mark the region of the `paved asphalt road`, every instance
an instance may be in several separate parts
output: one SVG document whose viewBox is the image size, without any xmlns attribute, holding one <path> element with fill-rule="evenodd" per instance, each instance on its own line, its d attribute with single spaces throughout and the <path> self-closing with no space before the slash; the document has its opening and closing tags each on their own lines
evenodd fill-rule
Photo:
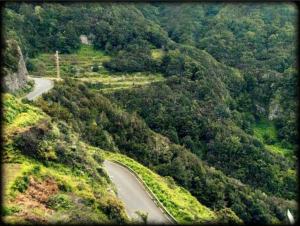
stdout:
<svg viewBox="0 0 300 226">
<path fill-rule="evenodd" d="M 118 198 L 125 204 L 125 208 L 127 213 L 129 217 L 133 219 L 133 218 L 137 219 L 138 215 L 135 212 L 135 210 L 139 210 L 143 212 L 148 212 L 148 224 L 162 224 L 169 225 L 173 224 L 163 213 L 156 205 L 149 195 L 142 186 L 136 178 L 128 171 L 124 168 L 119 165 L 105 160 L 104 164 L 109 174 L 109 175 L 113 177 L 113 182 L 115 183 L 118 190 Z"/>
<path fill-rule="evenodd" d="M 35 90 L 24 97 L 30 100 L 32 100 L 39 96 L 43 93 L 50 89 L 54 86 L 54 82 L 43 78 L 32 78 L 35 80 L 36 86 Z"/>
</svg>

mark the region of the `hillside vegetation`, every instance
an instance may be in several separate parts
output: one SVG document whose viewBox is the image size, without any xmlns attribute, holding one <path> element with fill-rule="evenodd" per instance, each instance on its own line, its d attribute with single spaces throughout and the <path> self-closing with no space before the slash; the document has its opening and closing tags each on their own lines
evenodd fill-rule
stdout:
<svg viewBox="0 0 300 226">
<path fill-rule="evenodd" d="M 113 191 L 114 187 L 111 183 L 108 176 L 100 166 L 104 160 L 99 149 L 91 147 L 79 141 L 76 135 L 67 124 L 61 121 L 54 121 L 39 109 L 23 103 L 10 94 L 5 94 L 3 98 L 4 110 L 4 131 L 3 176 L 5 183 L 3 189 L 4 199 L 1 216 L 5 223 L 33 223 L 49 223 L 53 224 L 62 223 L 70 223 L 74 224 L 85 223 L 124 223 L 128 221 L 124 206 L 116 197 Z"/>
<path fill-rule="evenodd" d="M 234 212 L 244 221 L 254 221 L 258 216 L 266 222 L 279 223 L 277 219 L 284 219 L 284 206 L 289 205 L 290 209 L 296 208 L 294 202 L 286 201 L 282 198 L 275 198 L 281 202 L 283 206 L 272 208 L 275 197 L 271 195 L 267 196 L 265 193 L 275 192 L 272 190 L 268 191 L 269 187 L 263 187 L 264 193 L 259 189 L 255 189 L 251 186 L 242 183 L 238 180 L 226 176 L 220 171 L 216 171 L 207 165 L 206 161 L 201 160 L 187 149 L 174 143 L 169 139 L 151 131 L 147 124 L 137 116 L 137 113 L 128 113 L 95 90 L 89 88 L 92 84 L 66 78 L 65 82 L 60 82 L 56 83 L 55 88 L 48 93 L 43 95 L 43 100 L 38 100 L 34 103 L 52 117 L 67 121 L 81 137 L 92 145 L 100 147 L 105 150 L 113 152 L 120 152 L 134 159 L 163 176 L 172 176 L 177 183 L 187 189 L 203 204 L 211 208 L 216 208 L 221 211 L 225 207 L 231 207 Z M 260 180 L 255 180 L 255 176 L 257 177 L 264 174 L 284 178 L 290 184 L 273 182 L 272 186 L 278 188 L 282 185 L 282 188 L 277 190 L 285 189 L 285 195 L 294 195 L 294 192 L 287 193 L 289 189 L 293 188 L 292 183 L 296 183 L 296 178 L 295 171 L 291 170 L 292 166 L 289 167 L 289 160 L 277 155 L 271 155 L 261 144 L 260 148 L 267 154 L 261 156 L 259 161 L 262 162 L 264 157 L 265 161 L 269 161 L 269 165 L 265 164 L 266 169 L 257 168 L 261 174 L 252 176 L 244 183 L 249 183 L 249 179 L 258 184 L 264 184 Z M 274 169 L 286 170 L 285 174 L 280 171 L 268 171 Z M 250 161 L 247 155 L 242 156 L 246 161 Z M 247 208 L 244 202 L 253 207 Z M 260 211 L 261 215 L 257 215 L 256 211 Z M 160 94 L 157 90 L 155 93 Z M 257 139 L 257 144 L 260 144 Z"/>
<path fill-rule="evenodd" d="M 5 147 L 7 159 L 27 163 L 32 155 L 41 167 L 31 173 L 40 181 L 45 166 L 51 176 L 52 167 L 72 168 L 73 176 L 79 176 L 89 184 L 91 178 L 98 183 L 105 197 L 109 196 L 105 189 L 111 185 L 104 173 L 95 168 L 95 158 L 103 161 L 102 150 L 106 152 L 105 156 L 113 156 L 125 162 L 138 171 L 161 198 L 175 215 L 184 223 L 202 222 L 200 218 L 229 223 L 228 219 L 242 220 L 245 224 L 288 224 L 287 209 L 298 219 L 298 170 L 298 102 L 297 31 L 296 20 L 299 11 L 293 3 L 80 3 L 63 2 L 58 3 L 7 3 L 3 11 L 5 39 L 17 41 L 23 51 L 29 72 L 36 76 L 43 76 L 54 80 L 56 76 L 55 51 L 60 51 L 60 71 L 62 79 L 55 81 L 55 87 L 34 101 L 23 100 L 27 103 L 17 117 L 14 110 L 7 110 L 7 132 L 12 136 Z M 124 223 L 122 205 L 117 200 L 111 202 L 100 200 L 94 195 L 93 211 L 101 211 L 104 221 Z M 177 193 L 180 198 L 170 195 L 167 186 L 159 186 L 150 179 L 155 178 L 180 187 L 189 194 L 185 205 L 190 206 L 194 196 L 197 200 L 194 208 L 188 207 L 198 217 L 192 216 L 183 207 L 176 212 L 176 205 L 181 207 L 185 194 Z M 79 35 L 86 35 L 92 44 L 84 45 L 80 43 Z M 16 109 L 10 100 L 6 109 Z M 53 184 L 58 180 L 53 176 L 48 183 Z M 93 157 L 91 149 L 101 156 Z M 19 151 L 23 158 L 16 157 Z M 95 185 L 90 185 L 92 193 Z M 14 130 L 22 132 L 14 134 Z M 12 64 L 10 70 L 16 67 Z"/>
</svg>

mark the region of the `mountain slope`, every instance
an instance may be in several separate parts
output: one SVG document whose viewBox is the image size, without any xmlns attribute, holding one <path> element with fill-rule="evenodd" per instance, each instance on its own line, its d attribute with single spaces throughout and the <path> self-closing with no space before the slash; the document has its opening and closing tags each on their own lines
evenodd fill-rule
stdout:
<svg viewBox="0 0 300 226">
<path fill-rule="evenodd" d="M 99 166 L 104 160 L 103 156 L 99 153 L 99 149 L 91 147 L 81 142 L 68 125 L 60 121 L 54 121 L 39 109 L 22 103 L 12 95 L 6 94 L 3 96 L 4 112 L 4 151 L 3 155 L 4 163 L 3 167 L 5 184 L 2 211 L 2 220 L 7 223 L 84 223 L 90 222 L 107 223 L 123 223 L 128 221 L 123 204 L 116 198 L 115 194 L 108 191 L 114 188 L 109 179 L 108 175 Z"/>
<path fill-rule="evenodd" d="M 272 222 L 285 221 L 284 210 L 287 204 L 290 209 L 294 209 L 294 201 L 285 201 L 281 198 L 275 198 L 281 201 L 283 206 L 277 207 L 273 206 L 274 198 L 265 194 L 261 191 L 232 178 L 226 176 L 220 171 L 216 171 L 182 146 L 176 145 L 167 138 L 151 131 L 145 122 L 134 113 L 130 114 L 97 92 L 90 89 L 91 84 L 87 83 L 86 84 L 72 79 L 68 79 L 63 82 L 59 82 L 51 92 L 42 95 L 44 100 L 37 100 L 36 105 L 40 107 L 51 116 L 62 120 L 66 120 L 80 135 L 84 139 L 91 144 L 112 152 L 120 152 L 134 159 L 163 176 L 172 176 L 177 183 L 187 189 L 203 204 L 211 208 L 216 207 L 219 211 L 229 206 L 245 223 L 256 222 Z M 246 205 L 251 205 L 251 208 L 246 208 Z M 296 176 L 291 173 L 292 177 Z"/>
</svg>

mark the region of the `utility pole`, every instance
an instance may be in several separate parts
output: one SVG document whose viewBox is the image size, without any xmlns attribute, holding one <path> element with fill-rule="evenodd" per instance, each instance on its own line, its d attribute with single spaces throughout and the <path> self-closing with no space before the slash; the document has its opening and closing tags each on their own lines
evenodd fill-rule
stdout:
<svg viewBox="0 0 300 226">
<path fill-rule="evenodd" d="M 56 56 L 57 70 L 57 78 L 60 78 L 59 63 L 58 51 L 56 51 L 55 57 Z"/>
<path fill-rule="evenodd" d="M 295 224 L 295 221 L 292 215 L 289 210 L 288 208 L 287 213 L 287 215 L 291 225 Z"/>
</svg>

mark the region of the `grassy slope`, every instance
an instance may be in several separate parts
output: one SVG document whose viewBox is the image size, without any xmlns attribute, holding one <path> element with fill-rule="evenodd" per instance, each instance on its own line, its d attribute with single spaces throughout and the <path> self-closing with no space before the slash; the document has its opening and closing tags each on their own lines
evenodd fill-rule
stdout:
<svg viewBox="0 0 300 226">
<path fill-rule="evenodd" d="M 291 157 L 293 150 L 287 149 L 282 147 L 282 145 L 278 140 L 278 132 L 274 123 L 271 121 L 264 119 L 265 120 L 260 120 L 258 123 L 254 124 L 254 135 L 262 142 L 263 142 L 266 148 L 271 151 L 283 155 L 281 156 Z M 266 143 L 264 136 L 267 134 L 270 138 L 270 140 L 273 140 L 274 144 L 271 145 Z"/>
<path fill-rule="evenodd" d="M 2 189 L 4 196 L 3 202 L 2 219 L 7 223 L 75 223 L 89 222 L 106 223 L 114 223 L 115 221 L 110 218 L 103 208 L 107 207 L 108 200 L 116 200 L 115 196 L 113 192 L 107 192 L 115 187 L 104 179 L 103 183 L 91 182 L 94 179 L 87 173 L 78 174 L 72 166 L 68 166 L 60 163 L 50 162 L 47 166 L 38 161 L 30 156 L 23 155 L 14 145 L 14 137 L 29 130 L 33 126 L 38 123 L 47 116 L 39 109 L 22 103 L 13 96 L 6 93 L 3 97 L 3 103 L 5 111 L 4 118 L 4 156 L 3 173 L 2 177 L 4 181 Z M 97 149 L 86 145 L 86 155 L 92 155 Z M 50 187 L 45 181 L 50 180 L 54 186 Z M 58 189 L 58 193 L 50 193 L 54 188 Z"/>
<path fill-rule="evenodd" d="M 118 154 L 106 152 L 105 153 L 107 159 L 114 159 L 119 161 L 125 164 L 130 167 L 138 173 L 167 209 L 180 223 L 192 223 L 199 222 L 197 223 L 210 222 L 216 220 L 216 216 L 214 212 L 197 201 L 197 199 L 190 194 L 187 190 L 181 187 L 176 185 L 175 181 L 167 177 L 161 177 L 132 159 L 121 154 Z"/>
</svg>

